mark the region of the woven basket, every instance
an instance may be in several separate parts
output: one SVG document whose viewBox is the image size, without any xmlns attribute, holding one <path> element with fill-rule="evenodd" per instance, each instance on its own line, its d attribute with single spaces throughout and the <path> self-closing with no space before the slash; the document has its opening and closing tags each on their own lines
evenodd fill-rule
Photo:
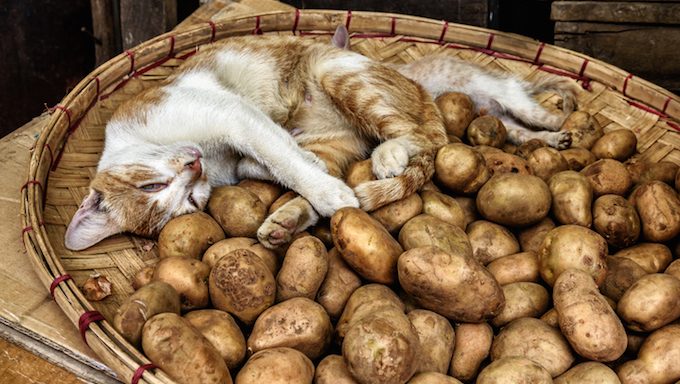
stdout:
<svg viewBox="0 0 680 384">
<path fill-rule="evenodd" d="M 63 240 L 66 227 L 79 204 L 86 195 L 102 149 L 105 125 L 115 108 L 123 101 L 164 79 L 200 45 L 237 35 L 252 34 L 280 34 L 327 40 L 337 25 L 346 24 L 352 34 L 352 49 L 376 60 L 403 63 L 436 52 L 444 52 L 495 70 L 508 71 L 528 79 L 537 76 L 568 76 L 584 86 L 578 97 L 579 108 L 593 114 L 606 130 L 626 128 L 637 134 L 639 156 L 646 161 L 656 162 L 664 160 L 680 164 L 680 99 L 672 93 L 610 65 L 580 54 L 520 36 L 486 29 L 403 15 L 368 12 L 306 11 L 278 12 L 206 23 L 180 33 L 162 35 L 112 59 L 87 76 L 56 106 L 32 153 L 26 184 L 21 192 L 23 219 L 22 239 L 40 280 L 53 292 L 54 299 L 73 323 L 80 328 L 84 339 L 103 361 L 126 383 L 143 374 L 140 382 L 165 383 L 172 381 L 159 369 L 147 369 L 150 362 L 114 330 L 110 323 L 117 307 L 132 291 L 129 281 L 140 268 L 157 262 L 156 248 L 147 251 L 143 239 L 122 235 L 108 239 L 83 252 L 71 252 L 64 248 Z M 93 273 L 105 274 L 112 283 L 114 294 L 102 302 L 88 302 L 78 288 Z M 543 103 L 551 104 L 550 96 Z"/>
</svg>

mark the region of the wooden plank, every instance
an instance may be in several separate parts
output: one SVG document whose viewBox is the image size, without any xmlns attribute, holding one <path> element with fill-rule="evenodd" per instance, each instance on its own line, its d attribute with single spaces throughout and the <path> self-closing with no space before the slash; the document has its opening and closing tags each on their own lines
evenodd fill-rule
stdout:
<svg viewBox="0 0 680 384">
<path fill-rule="evenodd" d="M 680 3 L 607 2 L 597 1 L 558 1 L 552 3 L 551 14 L 551 19 L 557 21 L 586 21 L 620 23 L 680 24 Z"/>
<path fill-rule="evenodd" d="M 95 45 L 95 56 L 96 66 L 98 66 L 114 56 L 120 51 L 120 42 L 116 42 L 116 30 L 114 14 L 114 7 L 113 0 L 90 0 L 91 8 L 93 33 L 97 41 Z"/>
<path fill-rule="evenodd" d="M 168 31 L 176 25 L 177 21 L 177 13 L 176 2 L 173 0 L 147 0 L 143 1 L 135 0 L 120 0 L 120 20 L 123 49 L 129 49 L 143 42 Z"/>
</svg>

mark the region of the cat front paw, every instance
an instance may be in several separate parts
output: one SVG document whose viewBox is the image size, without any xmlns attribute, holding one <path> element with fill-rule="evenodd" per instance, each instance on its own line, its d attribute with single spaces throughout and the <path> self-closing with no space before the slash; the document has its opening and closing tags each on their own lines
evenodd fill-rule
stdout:
<svg viewBox="0 0 680 384">
<path fill-rule="evenodd" d="M 304 195 L 313 207 L 321 216 L 328 217 L 332 216 L 338 209 L 345 207 L 359 207 L 359 202 L 353 190 L 341 180 L 330 176 L 325 180 L 321 181 L 309 194 Z"/>
<path fill-rule="evenodd" d="M 297 233 L 298 221 L 298 216 L 294 212 L 290 212 L 283 210 L 279 210 L 274 214 L 270 215 L 259 228 L 257 232 L 257 237 L 260 243 L 267 248 L 274 249 L 290 242 L 294 234 Z"/>
<path fill-rule="evenodd" d="M 383 143 L 376 147 L 371 156 L 373 172 L 378 179 L 383 179 L 398 176 L 402 174 L 407 166 L 409 161 L 409 155 L 407 149 L 399 142 L 392 140 Z"/>
<path fill-rule="evenodd" d="M 559 131 L 561 132 L 556 132 L 553 136 L 553 143 L 549 144 L 559 150 L 567 149 L 571 147 L 572 141 L 572 137 L 571 132 L 563 131 Z"/>
</svg>

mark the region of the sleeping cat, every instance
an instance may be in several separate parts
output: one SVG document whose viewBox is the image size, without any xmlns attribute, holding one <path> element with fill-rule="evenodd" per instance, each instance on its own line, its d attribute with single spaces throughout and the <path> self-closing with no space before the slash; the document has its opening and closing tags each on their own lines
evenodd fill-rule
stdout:
<svg viewBox="0 0 680 384">
<path fill-rule="evenodd" d="M 84 249 L 113 234 L 129 232 L 144 236 L 155 236 L 172 217 L 201 210 L 206 206 L 211 187 L 236 183 L 240 178 L 257 177 L 273 180 L 300 194 L 269 216 L 258 232 L 258 239 L 267 246 L 274 247 L 290 240 L 291 236 L 316 222 L 319 214 L 329 216 L 342 206 L 358 206 L 370 210 L 412 194 L 433 175 L 434 153 L 447 141 L 440 113 L 429 96 L 420 86 L 389 68 L 358 54 L 317 42 L 293 37 L 257 36 L 233 38 L 204 47 L 158 87 L 146 91 L 122 105 L 107 124 L 104 150 L 87 196 L 72 219 L 65 236 L 65 247 L 74 250 Z M 351 162 L 366 157 L 370 152 L 377 180 L 359 185 L 353 191 L 338 178 Z"/>
</svg>

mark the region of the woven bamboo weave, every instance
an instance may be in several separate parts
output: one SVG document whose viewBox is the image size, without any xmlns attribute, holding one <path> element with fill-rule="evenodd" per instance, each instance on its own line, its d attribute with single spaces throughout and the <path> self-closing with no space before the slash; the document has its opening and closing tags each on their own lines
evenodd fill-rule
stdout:
<svg viewBox="0 0 680 384">
<path fill-rule="evenodd" d="M 148 240 L 122 235 L 112 237 L 83 252 L 72 252 L 65 249 L 63 243 L 65 229 L 86 194 L 103 146 L 105 124 L 119 104 L 169 76 L 178 65 L 200 45 L 242 34 L 269 34 L 296 35 L 302 38 L 328 40 L 337 24 L 346 24 L 352 34 L 352 49 L 376 60 L 391 63 L 404 63 L 435 52 L 443 52 L 497 71 L 511 72 L 529 80 L 541 76 L 566 76 L 578 81 L 582 88 L 578 96 L 578 108 L 594 115 L 606 131 L 623 128 L 632 130 L 638 137 L 638 157 L 648 161 L 670 161 L 680 165 L 680 98 L 667 91 L 615 67 L 583 55 L 520 36 L 486 29 L 403 15 L 365 12 L 325 11 L 304 10 L 300 11 L 267 13 L 257 16 L 217 20 L 178 33 L 162 35 L 112 59 L 87 76 L 54 109 L 50 120 L 37 142 L 29 166 L 26 185 L 21 190 L 23 220 L 22 237 L 29 256 L 42 282 L 49 288 L 57 277 L 67 274 L 73 277 L 54 285 L 54 298 L 67 316 L 77 327 L 85 311 L 99 311 L 106 320 L 82 324 L 84 338 L 101 359 L 118 374 L 122 381 L 129 382 L 139 367 L 150 362 L 115 332 L 110 323 L 117 307 L 132 291 L 129 281 L 138 270 L 157 261 L 156 247 L 147 250 Z M 113 283 L 113 295 L 101 302 L 91 303 L 85 299 L 78 287 L 93 273 L 102 273 Z M 151 369 L 144 373 L 140 382 L 155 383 L 172 382 L 161 370 Z M 541 101 L 547 105 L 554 104 L 558 98 L 547 94 Z"/>
</svg>

